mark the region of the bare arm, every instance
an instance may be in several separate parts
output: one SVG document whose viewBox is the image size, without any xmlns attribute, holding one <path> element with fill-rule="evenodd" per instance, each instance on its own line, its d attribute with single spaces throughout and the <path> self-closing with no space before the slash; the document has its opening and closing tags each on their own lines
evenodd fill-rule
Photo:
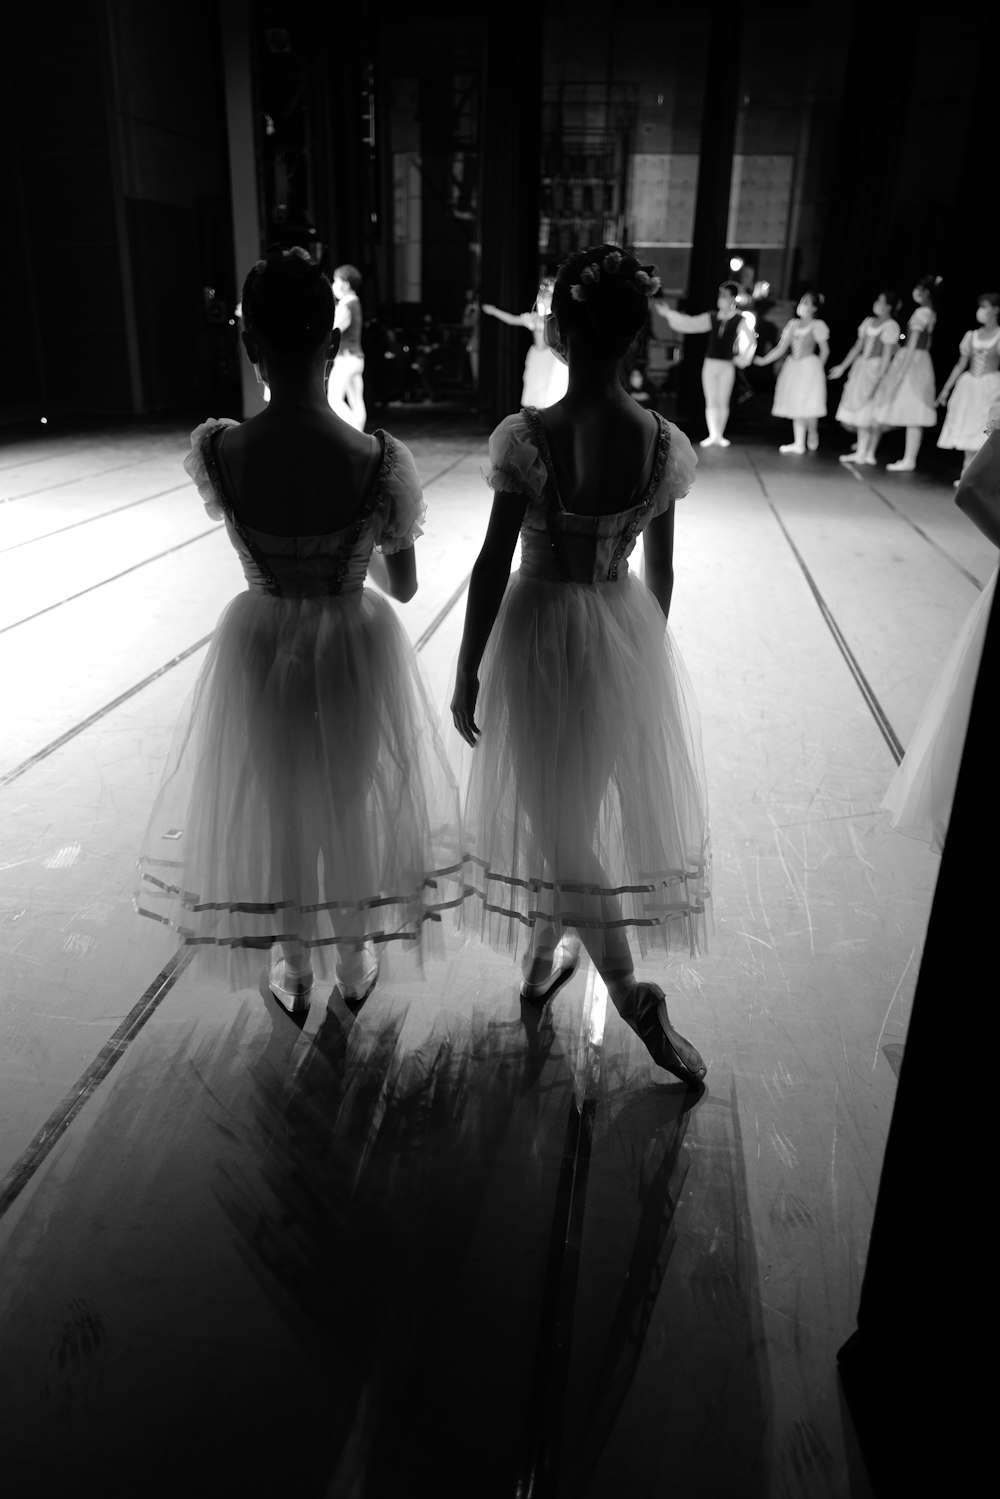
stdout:
<svg viewBox="0 0 1000 1499">
<path fill-rule="evenodd" d="M 959 484 L 954 501 L 960 509 L 994 545 L 1000 547 L 1000 430 L 992 432 L 969 465 Z"/>
<path fill-rule="evenodd" d="M 654 300 L 650 305 L 656 313 L 666 321 L 673 332 L 686 334 L 710 333 L 712 326 L 712 316 L 708 312 L 692 315 L 677 311 L 664 302 Z"/>
<path fill-rule="evenodd" d="M 816 340 L 818 354 L 821 364 L 825 367 L 829 357 L 829 343 L 827 339 L 817 335 Z"/>
<path fill-rule="evenodd" d="M 937 399 L 937 405 L 946 404 L 953 388 L 958 379 L 968 366 L 969 358 L 963 354 L 958 360 L 949 375 Z"/>
<path fill-rule="evenodd" d="M 858 338 L 842 361 L 828 372 L 829 378 L 836 379 L 849 369 L 862 350 L 862 340 Z"/>
<path fill-rule="evenodd" d="M 472 572 L 466 608 L 465 622 L 458 663 L 456 684 L 451 706 L 453 719 L 457 730 L 473 748 L 480 730 L 474 719 L 479 687 L 479 667 L 498 613 L 510 575 L 511 565 L 527 503 L 525 496 L 499 493 L 494 500 L 486 537 Z"/>
<path fill-rule="evenodd" d="M 791 342 L 791 325 L 786 325 L 777 344 L 767 355 L 756 357 L 753 361 L 755 365 L 761 367 L 771 364 L 786 352 Z"/>
<path fill-rule="evenodd" d="M 482 303 L 481 310 L 489 315 L 494 317 L 508 325 L 512 326 L 531 327 L 529 320 L 531 314 L 512 314 L 498 308 L 494 304 Z"/>
<path fill-rule="evenodd" d="M 418 588 L 414 545 L 385 556 L 376 551 L 372 552 L 368 567 L 368 578 L 383 591 L 400 602 L 407 603 L 415 594 Z"/>
<path fill-rule="evenodd" d="M 650 522 L 643 534 L 644 562 L 644 582 L 657 600 L 666 621 L 669 615 L 674 578 L 673 567 L 674 505 L 670 504 L 666 510 Z"/>
</svg>

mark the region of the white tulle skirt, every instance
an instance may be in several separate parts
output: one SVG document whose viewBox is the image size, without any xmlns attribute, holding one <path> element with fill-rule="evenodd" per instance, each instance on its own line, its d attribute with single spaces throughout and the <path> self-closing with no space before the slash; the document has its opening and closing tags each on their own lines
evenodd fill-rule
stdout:
<svg viewBox="0 0 1000 1499">
<path fill-rule="evenodd" d="M 827 407 L 826 377 L 824 367 L 818 355 L 813 354 L 797 359 L 789 356 L 785 359 L 777 379 L 771 413 L 777 417 L 792 419 L 819 418 L 826 415 Z"/>
<path fill-rule="evenodd" d="M 982 446 L 990 409 L 1000 398 L 1000 371 L 976 377 L 966 370 L 958 379 L 949 400 L 944 421 L 937 445 L 942 448 L 976 452 Z"/>
<path fill-rule="evenodd" d="M 535 922 L 586 932 L 621 930 L 645 952 L 650 947 L 695 952 L 704 944 L 709 886 L 708 813 L 697 712 L 685 670 L 653 595 L 631 575 L 615 583 L 588 585 L 537 580 L 513 574 L 482 664 L 477 721 L 483 733 L 471 759 L 464 810 L 468 878 L 475 889 L 464 914 L 496 948 L 515 949 Z"/>
<path fill-rule="evenodd" d="M 880 360 L 876 358 L 856 358 L 852 365 L 836 413 L 836 421 L 851 429 L 868 428 L 874 424 L 873 401 L 879 382 Z"/>
<path fill-rule="evenodd" d="M 903 759 L 881 804 L 890 814 L 893 828 L 927 842 L 939 853 L 943 847 L 955 791 L 982 651 L 997 581 L 996 568 L 968 616 L 944 662 L 923 709 Z"/>
<path fill-rule="evenodd" d="M 874 424 L 883 428 L 906 427 L 932 427 L 937 425 L 934 366 L 928 350 L 913 348 L 896 353 L 876 392 L 873 405 Z"/>
<path fill-rule="evenodd" d="M 330 977 L 338 943 L 351 950 L 364 941 L 419 951 L 444 909 L 457 898 L 442 871 L 459 863 L 458 794 L 411 646 L 387 600 L 368 589 L 304 600 L 249 590 L 233 599 L 222 615 L 200 674 L 179 722 L 140 855 L 137 910 L 173 927 L 205 966 L 241 988 L 256 983 L 271 943 L 297 939 L 309 948 L 317 974 Z"/>
</svg>

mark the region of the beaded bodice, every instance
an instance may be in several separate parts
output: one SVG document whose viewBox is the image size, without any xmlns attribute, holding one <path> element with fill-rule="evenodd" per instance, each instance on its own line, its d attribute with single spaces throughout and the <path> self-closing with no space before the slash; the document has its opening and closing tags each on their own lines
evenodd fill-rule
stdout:
<svg viewBox="0 0 1000 1499">
<path fill-rule="evenodd" d="M 381 444 L 381 457 L 374 478 L 351 524 L 327 534 L 286 536 L 269 533 L 243 523 L 237 515 L 222 474 L 212 438 L 205 442 L 202 451 L 210 480 L 223 512 L 223 518 L 250 590 L 284 597 L 309 598 L 351 593 L 362 590 L 373 548 L 379 537 L 380 508 L 396 457 L 396 445 L 392 436 L 380 430 L 376 434 Z"/>
<path fill-rule="evenodd" d="M 525 406 L 524 413 L 535 447 L 546 469 L 547 480 L 541 500 L 528 508 L 521 530 L 521 577 L 584 584 L 615 583 L 628 575 L 628 560 L 640 532 L 652 517 L 670 451 L 670 427 L 657 415 L 659 427 L 651 477 L 635 504 L 624 510 L 598 515 L 586 515 L 567 510 L 560 499 L 547 435 L 537 410 Z"/>
<path fill-rule="evenodd" d="M 863 352 L 863 358 L 877 358 L 881 356 L 884 345 L 880 336 L 886 325 L 885 322 L 879 323 L 872 318 L 868 318 L 865 330 L 865 340 Z"/>
<path fill-rule="evenodd" d="M 791 357 L 796 360 L 816 355 L 818 351 L 814 322 L 804 327 L 797 324 L 792 327 L 791 334 Z"/>
</svg>

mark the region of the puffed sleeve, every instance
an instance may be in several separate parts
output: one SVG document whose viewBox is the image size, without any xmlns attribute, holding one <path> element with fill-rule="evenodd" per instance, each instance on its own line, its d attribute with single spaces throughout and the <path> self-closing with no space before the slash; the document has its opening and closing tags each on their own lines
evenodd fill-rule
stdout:
<svg viewBox="0 0 1000 1499">
<path fill-rule="evenodd" d="M 194 429 L 190 435 L 191 449 L 182 462 L 185 470 L 196 486 L 209 517 L 214 520 L 223 520 L 224 511 L 210 479 L 203 449 L 216 429 L 240 425 L 235 420 L 226 418 L 222 419 L 209 418 Z"/>
<path fill-rule="evenodd" d="M 933 323 L 934 319 L 934 314 L 930 308 L 926 306 L 921 306 L 915 310 L 909 321 L 911 328 L 921 331 L 925 329 Z"/>
<path fill-rule="evenodd" d="M 864 339 L 867 335 L 869 323 L 869 319 L 865 318 L 859 326 L 857 332 L 858 339 Z"/>
<path fill-rule="evenodd" d="M 670 439 L 664 474 L 659 487 L 659 497 L 672 501 L 682 498 L 689 492 L 695 480 L 697 457 L 689 439 L 677 426 L 667 422 Z"/>
<path fill-rule="evenodd" d="M 413 546 L 415 542 L 423 533 L 422 523 L 427 513 L 421 486 L 412 454 L 406 446 L 393 438 L 389 438 L 392 445 L 378 510 L 381 517 L 381 527 L 375 547 L 384 555 L 390 555 Z"/>
<path fill-rule="evenodd" d="M 883 344 L 894 346 L 898 343 L 901 335 L 900 325 L 893 319 L 889 319 L 883 326 L 880 332 L 880 340 Z"/>
<path fill-rule="evenodd" d="M 535 445 L 524 417 L 518 412 L 507 417 L 494 429 L 489 441 L 489 453 L 490 465 L 484 476 L 491 488 L 498 492 L 522 495 L 529 499 L 538 499 L 545 489 L 547 478 L 544 463 Z"/>
<path fill-rule="evenodd" d="M 830 338 L 830 329 L 824 320 L 816 320 L 813 327 L 814 336 L 817 340 L 822 341 L 829 342 Z"/>
<path fill-rule="evenodd" d="M 960 355 L 966 358 L 971 358 L 973 350 L 972 330 L 966 332 L 961 341 L 959 348 Z"/>
</svg>

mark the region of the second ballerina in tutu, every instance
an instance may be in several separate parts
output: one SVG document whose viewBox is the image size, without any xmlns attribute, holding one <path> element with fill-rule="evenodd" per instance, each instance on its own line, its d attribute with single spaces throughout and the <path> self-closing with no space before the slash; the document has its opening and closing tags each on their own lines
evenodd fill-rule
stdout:
<svg viewBox="0 0 1000 1499">
<path fill-rule="evenodd" d="M 698 1084 L 706 1068 L 695 1047 L 673 1028 L 661 986 L 636 981 L 630 939 L 647 948 L 696 950 L 704 935 L 708 874 L 707 809 L 696 716 L 683 666 L 665 623 L 671 599 L 674 504 L 693 482 L 696 461 L 681 431 L 631 400 L 621 381 L 622 363 L 647 320 L 654 271 L 612 244 L 574 253 L 559 270 L 545 336 L 570 371 L 567 395 L 544 412 L 529 407 L 505 419 L 491 436 L 489 482 L 495 494 L 487 535 L 473 571 L 452 710 L 457 729 L 475 750 L 465 800 L 465 832 L 484 933 L 496 946 L 514 949 L 522 933 L 531 933 L 523 963 L 523 997 L 542 1002 L 573 974 L 582 940 L 618 1010 L 660 1064 L 690 1084 Z M 641 532 L 644 544 L 645 584 L 631 575 L 628 559 Z M 511 561 L 520 538 L 521 569 L 511 577 Z"/>
<path fill-rule="evenodd" d="M 818 448 L 818 419 L 827 415 L 825 366 L 829 355 L 829 327 L 818 315 L 822 299 L 815 291 L 805 291 L 799 301 L 795 316 L 786 323 L 778 343 L 769 353 L 754 359 L 754 365 L 765 366 L 787 355 L 776 384 L 771 414 L 793 421 L 793 441 L 778 447 L 782 454 L 801 454 Z"/>
</svg>

